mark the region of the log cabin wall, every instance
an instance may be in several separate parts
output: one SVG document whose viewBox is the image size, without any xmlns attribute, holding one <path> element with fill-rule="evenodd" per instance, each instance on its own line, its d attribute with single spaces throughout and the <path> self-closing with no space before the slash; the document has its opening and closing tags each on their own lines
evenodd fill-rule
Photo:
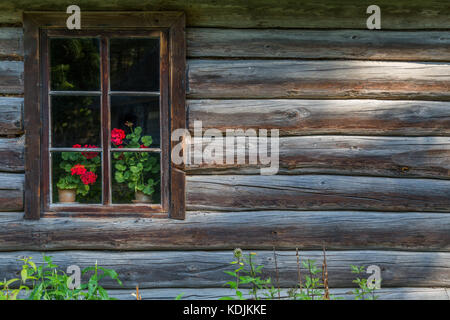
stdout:
<svg viewBox="0 0 450 320">
<path fill-rule="evenodd" d="M 120 288 L 111 283 L 104 285 L 118 297 L 129 298 L 136 285 L 140 286 L 144 298 L 173 298 L 183 291 L 187 298 L 216 298 L 228 293 L 221 287 L 227 278 L 223 272 L 232 258 L 231 250 L 237 247 L 256 250 L 267 275 L 274 275 L 273 246 L 279 250 L 280 286 L 287 289 L 297 282 L 295 249 L 299 247 L 303 259 L 312 258 L 320 261 L 322 245 L 327 247 L 330 284 L 336 294 L 346 297 L 347 288 L 353 287 L 349 265 L 380 265 L 383 279 L 380 296 L 385 299 L 420 298 L 449 299 L 450 275 L 450 19 L 448 1 L 377 1 L 382 11 L 382 30 L 365 30 L 367 1 L 281 1 L 229 1 L 225 3 L 206 1 L 80 1 L 81 11 L 170 10 L 185 11 L 187 19 L 187 117 L 190 128 L 196 120 L 202 120 L 204 128 L 280 129 L 280 172 L 275 176 L 260 176 L 258 165 L 235 166 L 205 165 L 187 167 L 187 217 L 184 221 L 128 218 L 98 219 L 47 218 L 36 221 L 23 221 L 24 146 L 23 117 L 23 49 L 22 10 L 65 10 L 70 1 L 36 0 L 0 1 L 0 227 L 0 276 L 7 277 L 19 268 L 14 258 L 23 255 L 40 256 L 40 252 L 50 252 L 57 264 L 86 266 L 96 261 L 119 272 L 125 286 Z"/>
</svg>

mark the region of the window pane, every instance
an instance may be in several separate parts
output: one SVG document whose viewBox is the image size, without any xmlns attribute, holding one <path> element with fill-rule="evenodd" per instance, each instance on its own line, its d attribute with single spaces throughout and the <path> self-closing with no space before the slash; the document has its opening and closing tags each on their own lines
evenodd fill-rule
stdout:
<svg viewBox="0 0 450 320">
<path fill-rule="evenodd" d="M 102 196 L 101 152 L 51 152 L 51 167 L 52 203 L 70 203 L 71 199 L 76 203 L 96 204 L 101 204 Z"/>
<path fill-rule="evenodd" d="M 148 147 L 160 147 L 160 124 L 159 101 L 159 97 L 137 96 L 111 96 L 111 109 L 112 147 L 129 147 L 138 148 L 143 144 Z M 123 139 L 123 134 L 127 135 L 127 138 Z"/>
<path fill-rule="evenodd" d="M 88 145 L 100 146 L 101 142 L 100 97 L 95 96 L 51 96 L 51 143 L 52 147 L 71 147 L 77 144 L 83 146 Z"/>
<path fill-rule="evenodd" d="M 159 39 L 141 38 L 128 39 L 126 38 L 115 38 L 110 40 L 110 86 L 112 91 L 159 91 Z"/>
<path fill-rule="evenodd" d="M 51 90 L 80 91 L 91 91 L 100 90 L 100 65 L 99 40 L 94 38 L 61 38 L 57 39 L 50 39 L 50 66 Z"/>
<path fill-rule="evenodd" d="M 159 204 L 161 196 L 160 179 L 161 181 L 160 164 L 160 154 L 147 152 L 112 152 L 112 198 L 113 203 L 118 204 L 143 203 L 147 203 Z"/>
</svg>

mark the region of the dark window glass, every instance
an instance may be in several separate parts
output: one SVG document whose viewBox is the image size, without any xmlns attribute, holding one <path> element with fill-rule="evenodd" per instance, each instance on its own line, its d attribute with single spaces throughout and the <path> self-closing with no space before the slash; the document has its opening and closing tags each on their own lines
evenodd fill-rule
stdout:
<svg viewBox="0 0 450 320">
<path fill-rule="evenodd" d="M 51 147 L 71 147 L 77 144 L 82 146 L 91 145 L 100 146 L 100 134 L 101 130 L 100 109 L 100 97 L 96 96 L 51 96 Z"/>
<path fill-rule="evenodd" d="M 110 85 L 112 91 L 159 91 L 159 56 L 160 52 L 159 45 L 159 39 L 141 38 L 136 38 L 132 39 L 126 38 L 114 38 L 110 40 Z"/>
<path fill-rule="evenodd" d="M 122 130 L 127 135 L 137 128 L 141 128 L 141 136 L 151 136 L 152 143 L 148 146 L 155 148 L 160 147 L 160 122 L 159 101 L 159 97 L 145 96 L 111 96 L 111 128 L 114 129 L 114 128 Z M 113 142 L 112 147 L 117 147 L 120 145 Z M 125 139 L 124 143 L 128 143 L 130 139 Z M 131 123 L 133 126 L 127 126 L 126 123 Z M 140 139 L 139 143 L 138 147 L 143 143 Z"/>
<path fill-rule="evenodd" d="M 74 91 L 96 91 L 100 90 L 100 65 L 99 40 L 90 38 L 56 38 L 50 40 L 50 68 L 51 90 Z"/>
<path fill-rule="evenodd" d="M 75 197 L 75 203 L 94 204 L 101 204 L 102 198 L 102 180 L 101 157 L 101 152 L 51 152 L 51 156 L 52 196 L 52 203 L 64 203 L 64 199 Z"/>
</svg>

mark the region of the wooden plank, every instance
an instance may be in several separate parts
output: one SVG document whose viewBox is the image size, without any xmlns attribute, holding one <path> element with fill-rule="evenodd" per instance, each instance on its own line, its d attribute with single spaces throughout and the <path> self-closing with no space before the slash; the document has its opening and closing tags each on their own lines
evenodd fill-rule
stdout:
<svg viewBox="0 0 450 320">
<path fill-rule="evenodd" d="M 202 121 L 203 129 L 216 128 L 220 130 L 231 129 L 278 129 L 280 136 L 289 135 L 344 134 L 357 135 L 404 135 L 409 136 L 450 135 L 450 102 L 420 101 L 365 100 L 354 99 L 348 100 L 298 100 L 294 99 L 274 100 L 207 100 L 188 100 L 189 128 L 193 129 L 194 121 Z"/>
<path fill-rule="evenodd" d="M 354 176 L 318 175 L 282 175 L 270 176 L 248 175 L 197 175 L 187 177 L 186 196 L 187 210 L 209 210 L 232 211 L 265 210 L 352 210 L 442 212 L 450 212 L 450 181 L 446 180 L 426 179 L 412 179 Z M 0 204 L 1 210 L 8 211 L 21 210 L 23 201 L 23 187 L 17 183 L 23 182 L 23 175 L 2 173 L 1 187 L 3 191 L 3 199 Z M 18 182 L 12 186 L 11 181 Z"/>
<path fill-rule="evenodd" d="M 319 97 L 330 98 L 363 98 L 416 99 L 447 100 L 450 96 L 450 64 L 441 63 L 351 61 L 314 61 L 292 60 L 188 60 L 188 67 L 189 88 L 188 93 L 190 98 L 315 98 Z M 2 61 L 0 65 L 0 93 L 23 93 L 23 63 L 19 61 Z"/>
<path fill-rule="evenodd" d="M 3 139 L 0 139 L 0 171 L 9 172 L 24 172 L 24 138 Z"/>
<path fill-rule="evenodd" d="M 0 28 L 0 59 L 2 60 L 6 59 L 7 60 L 19 60 L 23 59 L 23 32 L 21 28 Z"/>
<path fill-rule="evenodd" d="M 141 289 L 160 288 L 208 288 L 221 286 L 232 278 L 223 271 L 232 271 L 234 266 L 229 264 L 234 260 L 233 251 L 170 251 L 140 252 L 134 251 L 126 252 L 65 251 L 49 252 L 45 253 L 53 258 L 53 262 L 64 270 L 71 265 L 78 265 L 81 269 L 94 265 L 97 261 L 100 266 L 114 269 L 120 276 L 123 286 L 109 280 L 102 282 L 104 287 L 108 289 L 133 289 L 138 285 Z M 330 287 L 337 288 L 345 288 L 355 286 L 352 282 L 357 276 L 351 272 L 350 265 L 365 266 L 376 265 L 381 268 L 382 288 L 407 286 L 412 287 L 450 287 L 449 271 L 450 261 L 450 253 L 434 252 L 365 251 L 326 251 Z M 297 260 L 295 251 L 276 251 L 277 259 L 279 286 L 288 288 L 295 287 L 298 282 Z M 15 277 L 15 273 L 21 269 L 20 257 L 33 257 L 33 261 L 38 264 L 42 264 L 42 253 L 27 251 L 0 253 L 0 274 L 7 279 Z M 274 262 L 274 253 L 270 251 L 255 251 L 254 264 L 264 266 L 261 277 L 276 279 L 276 270 Z M 317 267 L 321 268 L 323 257 L 322 251 L 300 251 L 300 261 L 314 260 Z M 308 274 L 306 269 L 301 266 L 302 281 L 305 281 L 304 275 Z"/>
<path fill-rule="evenodd" d="M 24 174 L 18 174 L 0 173 L 0 210 L 3 211 L 18 211 L 23 210 L 23 201 L 24 193 L 23 189 L 24 179 Z"/>
<path fill-rule="evenodd" d="M 190 98 L 351 98 L 403 99 L 408 100 L 415 99 L 448 100 L 450 96 L 450 63 L 432 63 L 377 61 L 334 61 L 326 60 L 322 61 L 294 60 L 218 60 L 200 59 L 198 60 L 189 60 L 189 87 L 188 94 Z"/>
<path fill-rule="evenodd" d="M 24 125 L 25 133 L 25 164 L 24 203 L 25 219 L 35 220 L 40 218 L 41 203 L 42 194 L 41 171 L 42 167 L 41 158 L 41 129 L 42 125 L 41 120 L 41 101 L 43 84 L 40 77 L 41 67 L 39 56 L 39 48 L 43 48 L 41 43 L 44 39 L 40 39 L 39 30 L 39 26 L 32 22 L 28 15 L 24 13 L 24 61 L 22 65 L 25 71 L 24 80 L 25 93 L 24 98 Z"/>
<path fill-rule="evenodd" d="M 368 30 L 298 30 L 232 29 L 201 28 L 189 28 L 187 31 L 188 57 L 221 57 L 270 58 L 331 59 L 381 60 L 430 61 L 450 61 L 450 51 L 448 47 L 450 43 L 450 32 L 444 31 L 389 31 L 375 32 Z M 9 59 L 23 59 L 23 32 L 21 28 L 0 28 L 0 56 Z"/>
<path fill-rule="evenodd" d="M 272 176 L 240 175 L 209 175 L 207 176 L 188 176 L 187 181 L 187 210 L 234 210 L 238 211 L 249 210 L 362 210 L 389 211 L 427 211 L 450 212 L 450 180 L 416 179 L 323 175 L 304 175 L 296 176 L 276 175 Z"/>
<path fill-rule="evenodd" d="M 280 250 L 291 250 L 297 247 L 303 250 L 321 250 L 324 244 L 328 250 L 356 250 L 363 249 L 429 251 L 450 251 L 450 215 L 446 213 L 417 213 L 413 212 L 397 213 L 390 212 L 318 211 L 254 211 L 250 212 L 188 212 L 186 220 L 161 219 L 113 218 L 106 219 L 80 218 L 45 218 L 38 221 L 24 221 L 21 214 L 0 213 L 0 251 L 29 250 L 179 250 L 228 250 L 233 248 L 271 250 L 274 245 Z"/>
<path fill-rule="evenodd" d="M 401 177 L 420 177 L 450 179 L 450 137 L 377 137 L 355 136 L 340 136 L 328 135 L 322 136 L 285 137 L 279 138 L 279 173 L 284 174 L 332 174 Z M 213 154 L 209 152 L 203 152 L 203 160 L 201 164 L 195 164 L 194 151 L 199 141 L 192 139 L 192 144 L 188 145 L 191 149 L 191 163 L 187 167 L 189 174 L 261 174 L 261 168 L 268 166 L 261 164 L 258 154 L 258 141 L 247 139 L 245 147 L 247 153 L 245 164 L 238 164 L 236 160 L 232 163 L 227 164 L 225 156 L 216 161 Z M 222 150 L 223 155 L 226 155 L 227 145 L 226 139 L 218 137 L 211 142 L 204 142 L 202 147 L 214 148 L 216 150 Z M 235 147 L 236 141 L 231 146 Z M 268 147 L 270 152 L 270 140 Z"/>
<path fill-rule="evenodd" d="M 22 134 L 23 132 L 22 112 L 23 106 L 23 98 L 0 97 L 0 135 L 15 135 Z"/>
<path fill-rule="evenodd" d="M 225 288 L 203 288 L 199 289 L 185 288 L 161 288 L 159 289 L 144 289 L 139 291 L 143 300 L 174 300 L 180 293 L 184 293 L 181 300 L 217 300 L 222 297 L 229 296 L 235 296 L 233 290 Z M 450 300 L 445 288 L 382 288 L 376 291 L 377 300 Z M 339 289 L 330 288 L 330 293 L 336 298 L 346 300 L 354 300 L 353 288 Z M 108 290 L 109 295 L 121 300 L 133 300 L 137 299 L 132 294 L 133 290 Z M 288 292 L 289 288 L 281 288 L 282 298 L 288 297 Z M 243 296 L 248 299 L 252 297 L 247 290 L 243 290 Z"/>
<path fill-rule="evenodd" d="M 170 41 L 169 46 L 170 54 L 169 58 L 170 74 L 170 95 L 169 99 L 170 107 L 170 134 L 178 129 L 185 129 L 187 126 L 185 101 L 186 103 L 186 52 L 185 29 L 186 22 L 184 13 L 171 28 L 169 36 Z M 184 168 L 177 166 L 170 160 L 169 150 L 173 150 L 176 141 L 171 141 L 165 144 L 171 146 L 165 150 L 166 154 L 165 160 L 170 161 L 170 218 L 183 220 L 186 216 L 185 192 L 186 186 L 185 171 L 179 170 Z M 169 135 L 166 140 L 170 140 Z"/>
<path fill-rule="evenodd" d="M 87 11 L 150 10 L 166 11 L 170 10 L 185 11 L 187 16 L 187 25 L 203 27 L 269 28 L 273 27 L 292 28 L 347 28 L 366 29 L 366 21 L 369 16 L 366 12 L 367 7 L 374 3 L 368 0 L 357 1 L 351 0 L 343 0 L 338 3 L 328 0 L 306 0 L 299 2 L 294 2 L 286 0 L 277 1 L 271 0 L 250 0 L 243 2 L 239 0 L 228 0 L 225 4 L 221 2 L 212 2 L 208 0 L 152 0 L 109 2 L 98 0 L 91 0 L 83 4 L 82 10 Z M 450 28 L 448 3 L 444 0 L 432 0 L 425 2 L 418 0 L 402 0 L 396 1 L 380 0 L 376 2 L 382 11 L 382 29 L 419 29 L 426 28 L 443 29 Z M 23 10 L 36 10 L 40 11 L 51 10 L 65 12 L 67 5 L 67 1 L 57 0 L 44 0 L 37 2 L 33 0 L 17 0 L 13 2 L 0 2 L 0 23 L 17 23 L 22 21 L 21 16 Z"/>
<path fill-rule="evenodd" d="M 0 61 L 0 93 L 7 94 L 19 94 L 23 93 L 23 87 L 24 83 L 23 74 L 23 61 Z"/>
<path fill-rule="evenodd" d="M 286 58 L 309 59 L 345 59 L 368 60 L 440 61 L 450 61 L 450 32 L 446 31 L 390 31 L 374 32 L 370 30 L 316 30 L 242 29 L 191 28 L 187 30 L 188 52 L 188 57 L 253 58 Z"/>
</svg>

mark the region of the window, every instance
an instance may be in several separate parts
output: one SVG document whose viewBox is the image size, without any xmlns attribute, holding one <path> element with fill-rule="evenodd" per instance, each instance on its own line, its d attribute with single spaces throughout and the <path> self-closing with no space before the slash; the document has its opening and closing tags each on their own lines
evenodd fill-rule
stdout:
<svg viewBox="0 0 450 320">
<path fill-rule="evenodd" d="M 104 216 L 133 215 L 184 219 L 185 179 L 183 169 L 173 166 L 170 160 L 170 130 L 186 127 L 185 104 L 185 60 L 184 15 L 179 13 L 142 12 L 138 13 L 82 13 L 82 30 L 68 30 L 65 26 L 66 14 L 24 13 L 25 41 L 25 106 L 24 111 L 26 134 L 25 217 L 31 219 L 50 216 Z"/>
</svg>

